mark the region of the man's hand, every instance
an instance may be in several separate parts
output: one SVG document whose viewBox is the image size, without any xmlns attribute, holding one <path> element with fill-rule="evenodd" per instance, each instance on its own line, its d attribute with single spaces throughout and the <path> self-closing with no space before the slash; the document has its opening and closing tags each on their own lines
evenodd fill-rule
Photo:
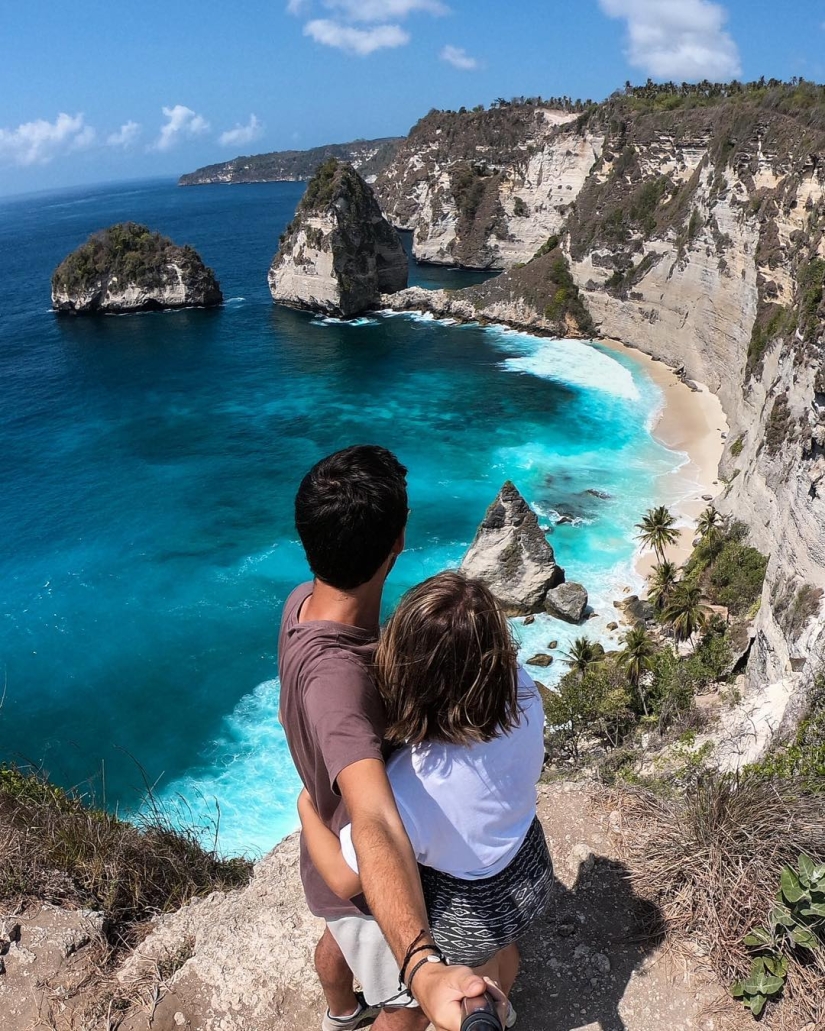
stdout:
<svg viewBox="0 0 825 1031">
<path fill-rule="evenodd" d="M 438 1031 L 460 1031 L 462 1018 L 461 1001 L 465 998 L 473 998 L 484 994 L 488 989 L 488 983 L 466 966 L 447 966 L 443 964 L 426 963 L 418 972 L 413 980 L 413 994 Z"/>
</svg>

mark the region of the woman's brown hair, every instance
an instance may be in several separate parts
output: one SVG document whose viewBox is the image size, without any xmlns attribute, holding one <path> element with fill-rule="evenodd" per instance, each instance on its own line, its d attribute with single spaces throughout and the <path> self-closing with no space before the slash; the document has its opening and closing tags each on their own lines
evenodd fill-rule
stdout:
<svg viewBox="0 0 825 1031">
<path fill-rule="evenodd" d="M 388 720 L 387 737 L 391 742 L 415 744 L 427 741 L 467 744 L 488 741 L 513 728 L 519 721 L 516 648 L 506 619 L 490 590 L 481 581 L 470 579 L 457 572 L 443 572 L 412 588 L 402 599 L 384 631 L 376 653 L 377 682 L 387 708 Z"/>
</svg>

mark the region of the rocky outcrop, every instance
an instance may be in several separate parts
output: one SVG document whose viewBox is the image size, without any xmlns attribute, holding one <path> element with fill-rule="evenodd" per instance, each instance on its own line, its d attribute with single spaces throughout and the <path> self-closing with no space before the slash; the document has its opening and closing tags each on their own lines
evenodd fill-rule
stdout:
<svg viewBox="0 0 825 1031">
<path fill-rule="evenodd" d="M 464 322 L 486 321 L 568 338 L 591 338 L 595 333 L 595 327 L 578 287 L 573 280 L 566 257 L 557 245 L 538 255 L 524 267 L 501 275 L 476 286 L 457 291 L 437 290 L 431 291 L 416 286 L 381 298 L 383 308 L 399 311 L 428 311 L 438 316 Z"/>
<path fill-rule="evenodd" d="M 223 296 L 214 274 L 188 244 L 182 247 L 141 225 L 130 222 L 115 225 L 94 234 L 59 265 L 52 277 L 52 306 L 56 311 L 73 314 L 124 313 L 190 307 L 212 307 L 222 304 Z"/>
<path fill-rule="evenodd" d="M 564 570 L 556 564 L 553 550 L 539 526 L 537 517 L 512 482 L 507 481 L 487 511 L 470 548 L 461 563 L 460 570 L 469 577 L 480 579 L 488 585 L 508 615 L 513 616 L 542 612 L 548 591 L 564 582 Z"/>
<path fill-rule="evenodd" d="M 382 294 L 404 289 L 407 285 L 408 267 L 407 257 L 397 233 L 383 216 L 369 187 L 353 168 L 332 159 L 324 164 L 310 183 L 293 219 L 281 239 L 280 247 L 270 267 L 268 281 L 273 298 L 277 303 L 346 318 L 356 315 L 376 305 Z"/>
<path fill-rule="evenodd" d="M 573 582 L 565 582 L 547 592 L 545 600 L 545 609 L 552 617 L 574 624 L 580 623 L 584 617 L 588 602 L 588 595 L 586 589 L 580 584 Z"/>
<path fill-rule="evenodd" d="M 372 140 L 360 140 L 349 143 L 328 145 L 307 150 L 294 150 L 237 157 L 231 160 L 203 167 L 181 176 L 177 184 L 181 186 L 309 180 L 323 163 L 331 158 L 348 163 L 370 182 L 394 155 L 402 138 L 391 137 Z"/>
<path fill-rule="evenodd" d="M 737 1014 L 735 1001 L 715 998 L 714 1017 L 704 1017 L 716 993 L 691 957 L 678 956 L 678 977 L 668 958 L 672 951 L 658 947 L 661 936 L 646 935 L 643 946 L 638 943 L 638 926 L 649 927 L 659 910 L 633 893 L 627 867 L 619 860 L 623 847 L 621 817 L 613 799 L 581 784 L 538 785 L 538 814 L 550 847 L 558 880 L 553 904 L 523 941 L 523 961 L 512 1000 L 526 1026 L 539 1030 L 583 1026 L 626 1027 L 628 1031 L 657 1031 L 662 1027 L 709 1031 L 721 1010 L 729 1017 Z M 307 912 L 299 879 L 297 836 L 292 836 L 258 864 L 254 878 L 245 889 L 192 902 L 175 913 L 161 917 L 115 977 L 109 979 L 107 1000 L 142 996 L 143 1005 L 132 1005 L 119 1025 L 122 1031 L 264 1031 L 293 1031 L 320 1026 L 324 1005 L 312 962 L 313 949 L 324 925 Z M 30 1024 L 12 1019 L 7 1031 L 26 1031 Z M 553 1009 L 547 1007 L 548 983 L 553 989 Z M 34 979 L 29 977 L 28 991 L 35 995 Z"/>
</svg>

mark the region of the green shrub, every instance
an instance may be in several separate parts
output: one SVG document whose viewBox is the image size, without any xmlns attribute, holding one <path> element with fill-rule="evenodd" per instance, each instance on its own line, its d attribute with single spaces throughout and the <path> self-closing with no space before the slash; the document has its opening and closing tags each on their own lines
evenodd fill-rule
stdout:
<svg viewBox="0 0 825 1031">
<path fill-rule="evenodd" d="M 708 581 L 708 593 L 713 603 L 725 606 L 735 615 L 745 615 L 760 595 L 764 581 L 768 559 L 755 549 L 734 540 L 723 544 L 710 569 Z"/>
<path fill-rule="evenodd" d="M 730 452 L 733 457 L 739 457 L 743 451 L 744 441 L 744 434 L 738 437 L 731 445 Z"/>
</svg>

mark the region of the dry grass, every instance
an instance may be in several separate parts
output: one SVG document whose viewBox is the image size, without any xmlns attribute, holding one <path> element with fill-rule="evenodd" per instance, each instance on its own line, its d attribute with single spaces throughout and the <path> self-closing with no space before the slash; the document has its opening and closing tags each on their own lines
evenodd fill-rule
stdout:
<svg viewBox="0 0 825 1031">
<path fill-rule="evenodd" d="M 103 911 L 114 937 L 122 936 L 133 925 L 158 913 L 174 910 L 195 896 L 247 884 L 252 866 L 246 859 L 225 860 L 203 847 L 194 831 L 179 830 L 159 806 L 153 803 L 140 827 L 91 806 L 82 798 L 55 787 L 35 772 L 0 766 L 0 903 L 13 907 L 36 900 Z"/>
<path fill-rule="evenodd" d="M 768 782 L 748 779 L 738 784 L 731 779 L 707 776 L 685 796 L 668 798 L 635 789 L 622 794 L 622 807 L 629 831 L 625 841 L 636 892 L 662 907 L 672 939 L 692 939 L 704 951 L 721 983 L 726 986 L 747 973 L 751 960 L 742 938 L 755 926 L 764 924 L 777 892 L 782 866 L 795 865 L 801 851 L 825 863 L 825 795 L 808 790 L 803 783 L 776 780 Z M 792 963 L 782 1004 L 770 1007 L 765 1026 L 786 1031 L 825 1027 L 825 950 L 821 950 L 809 964 Z"/>
</svg>

